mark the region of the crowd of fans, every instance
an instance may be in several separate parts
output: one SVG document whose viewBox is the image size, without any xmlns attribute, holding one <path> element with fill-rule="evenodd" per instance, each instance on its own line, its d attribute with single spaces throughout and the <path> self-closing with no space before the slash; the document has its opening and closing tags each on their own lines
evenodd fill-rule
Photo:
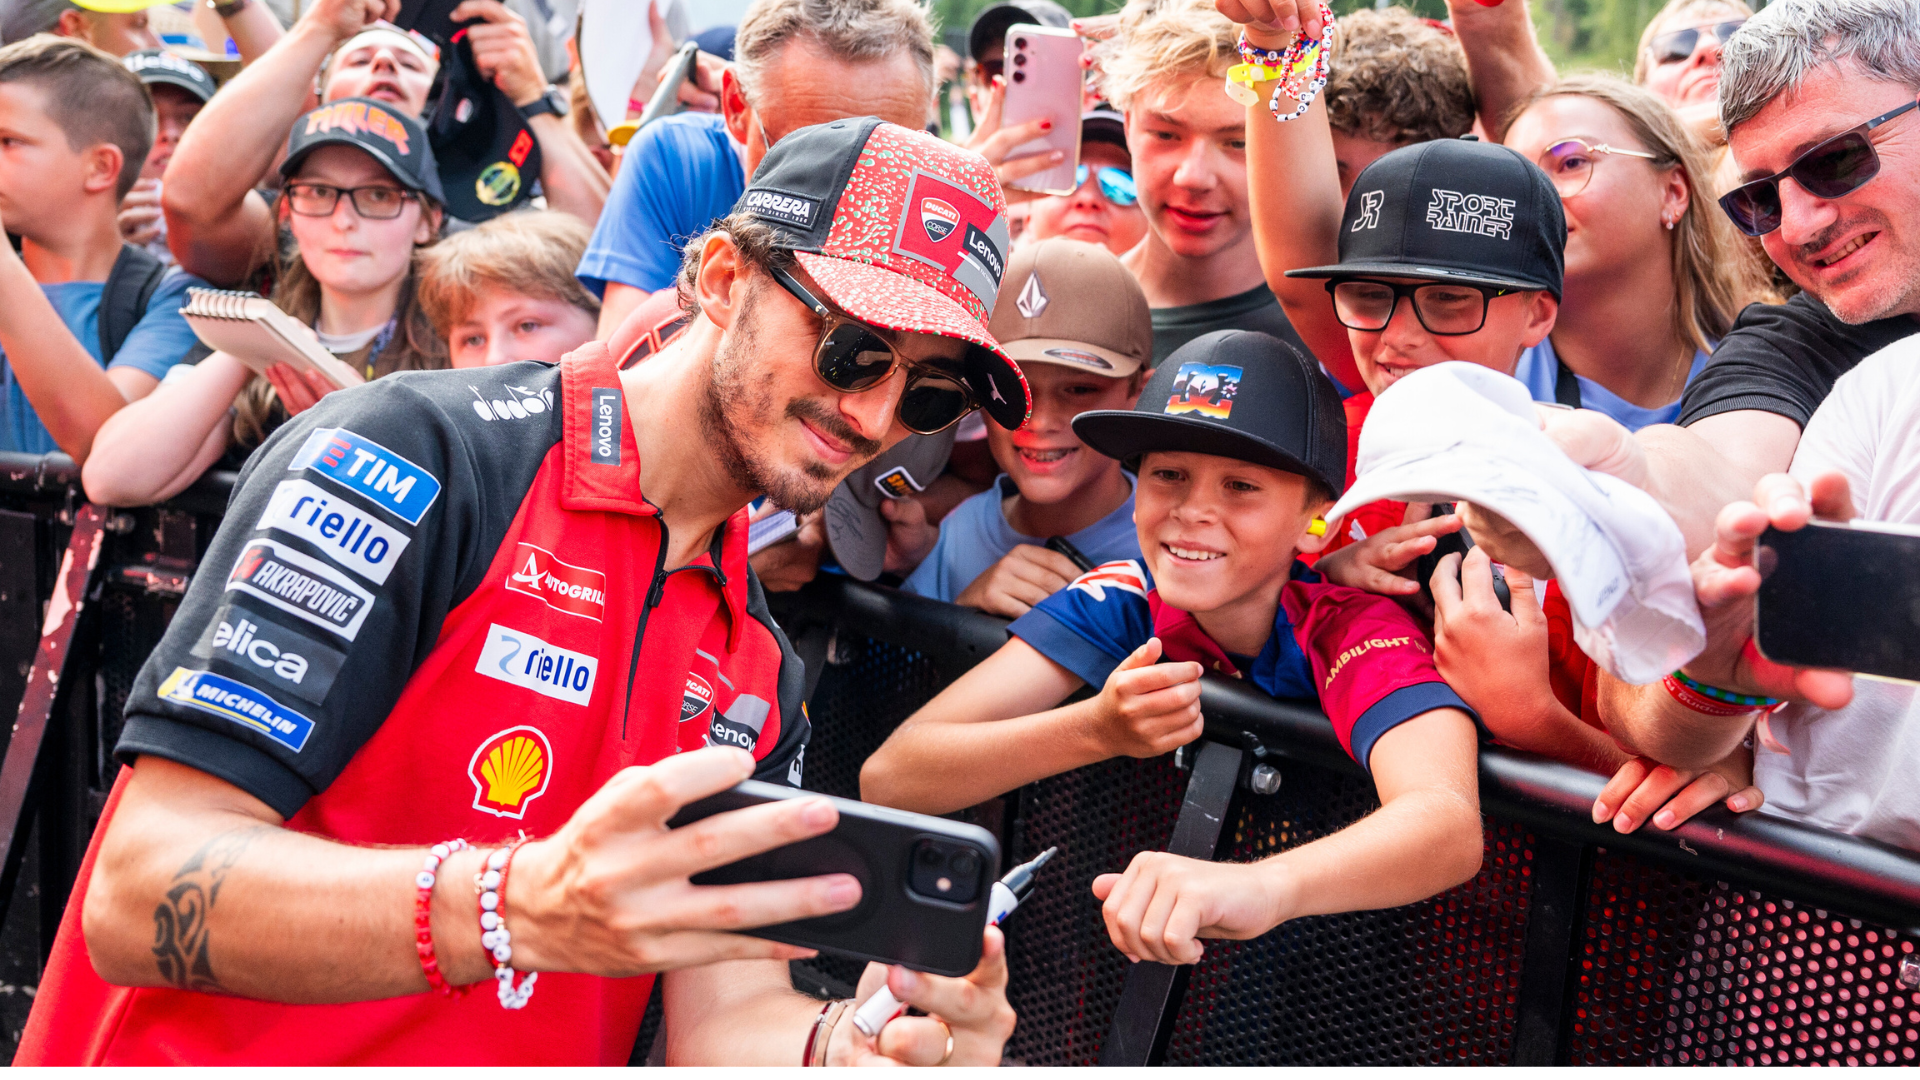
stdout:
<svg viewBox="0 0 1920 1080">
<path fill-rule="evenodd" d="M 996 182 L 1008 224 L 978 316 L 1031 395 L 1024 424 L 983 409 L 944 424 L 802 416 L 862 465 L 830 496 L 763 470 L 747 418 L 771 391 L 733 376 L 726 400 L 686 410 L 723 425 L 726 470 L 765 499 L 752 518 L 795 512 L 793 534 L 750 560 L 769 592 L 838 572 L 1011 619 L 1009 643 L 906 721 L 861 771 L 865 799 L 929 814 L 954 812 L 1042 778 L 1113 757 L 1163 755 L 1200 737 L 1199 678 L 1210 671 L 1321 705 L 1342 745 L 1375 781 L 1381 809 L 1333 835 L 1244 866 L 1145 852 L 1092 883 L 1115 946 L 1132 958 L 1192 964 L 1208 938 L 1251 938 L 1297 916 L 1412 903 L 1473 877 L 1481 862 L 1475 748 L 1496 741 L 1609 776 L 1593 820 L 1665 830 L 1720 802 L 1920 850 L 1920 797 L 1904 783 L 1920 709 L 1912 686 L 1773 664 L 1754 649 L 1755 538 L 1819 518 L 1920 526 L 1920 3 L 1900 0 L 1670 0 L 1646 25 L 1630 75 L 1558 71 L 1538 44 L 1525 0 L 1451 1 L 1445 22 L 1386 6 L 1339 17 L 1297 0 L 1131 0 L 1115 14 L 1076 21 L 1050 0 L 1015 0 L 979 16 L 960 72 L 971 127 L 953 132 L 935 28 L 915 0 L 755 0 L 727 42 L 699 54 L 673 114 L 632 130 L 669 54 L 654 48 L 625 116 L 595 116 L 577 60 L 560 75 L 524 4 L 463 0 L 449 41 L 398 26 L 400 0 L 315 0 L 284 28 L 262 0 L 213 4 L 238 72 L 163 47 L 144 12 L 74 0 L 9 0 L 0 30 L 0 216 L 16 242 L 0 259 L 1 449 L 71 455 L 94 502 L 131 507 L 169 499 L 214 467 L 244 470 L 289 440 L 274 433 L 341 390 L 321 376 L 207 349 L 179 313 L 192 286 L 265 295 L 364 378 L 602 355 L 622 370 L 717 341 L 755 306 L 730 300 L 712 276 L 765 271 L 824 323 L 823 357 L 852 316 L 820 269 L 755 223 L 796 143 L 856 117 L 953 136 Z M 1516 379 L 1560 452 L 1652 495 L 1683 536 L 1707 646 L 1668 680 L 1635 686 L 1584 650 L 1554 566 L 1526 533 L 1485 507 L 1381 500 L 1329 518 L 1356 471 L 1373 404 L 1404 377 L 1454 361 Z M 1029 22 L 1079 33 L 1088 88 L 1079 115 L 1005 125 L 1007 27 Z M 1297 119 L 1224 93 L 1255 55 L 1324 37 L 1328 78 Z M 1056 160 L 1023 150 L 1055 122 L 1080 125 L 1079 168 L 1070 194 L 1035 194 L 1017 184 Z M 968 1061 L 997 1060 L 1001 1013 L 941 1012 Z M 912 355 L 905 326 L 886 326 L 887 363 Z M 952 390 L 989 405 L 975 367 Z M 1472 550 L 1430 557 L 1463 530 Z M 482 419 L 509 414 L 474 388 Z"/>
</svg>

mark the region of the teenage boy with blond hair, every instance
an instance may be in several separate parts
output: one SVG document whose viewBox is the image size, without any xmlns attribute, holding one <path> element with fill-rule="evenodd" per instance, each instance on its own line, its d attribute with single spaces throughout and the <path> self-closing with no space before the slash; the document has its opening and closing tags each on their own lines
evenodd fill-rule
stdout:
<svg viewBox="0 0 1920 1080">
<path fill-rule="evenodd" d="M 1305 356 L 1265 334 L 1226 331 L 1200 337 L 1164 361 L 1131 411 L 1084 412 L 1073 422 L 1076 434 L 1099 453 L 1139 463 L 1135 518 L 1142 559 L 1099 565 L 1013 623 L 1013 639 L 907 720 L 862 768 L 862 794 L 867 800 L 935 814 L 957 810 L 1036 780 L 1114 757 L 1162 755 L 1201 736 L 1198 679 L 1205 669 L 1249 681 L 1270 695 L 1320 700 L 1343 748 L 1373 776 L 1383 807 L 1337 833 L 1252 864 L 1216 864 L 1154 851 L 1137 854 L 1124 874 L 1104 874 L 1092 883 L 1114 943 L 1131 958 L 1186 965 L 1200 959 L 1202 938 L 1249 939 L 1299 916 L 1395 906 L 1422 900 L 1475 875 L 1482 853 L 1476 774 L 1476 735 L 1469 709 L 1435 671 L 1428 639 L 1408 613 L 1385 597 L 1325 583 L 1297 558 L 1326 546 L 1326 513 L 1343 486 L 1346 445 L 1341 407 L 1334 388 Z M 1083 685 L 1102 687 L 1094 697 L 1059 705 Z"/>
<path fill-rule="evenodd" d="M 904 584 L 908 591 L 1014 618 L 1066 585 L 1081 572 L 1067 555 L 1044 546 L 1057 536 L 1094 562 L 1139 558 L 1133 523 L 1133 479 L 1118 462 L 1087 447 L 1073 432 L 1073 417 L 1090 410 L 1131 408 L 1150 369 L 1152 329 L 1145 296 L 1120 261 L 1100 246 L 1055 237 L 1017 250 L 1004 277 L 991 329 L 1008 354 L 1020 362 L 1034 402 L 1031 417 L 1016 431 L 986 420 L 987 440 L 1001 474 L 990 488 L 960 503 L 942 522 L 934 549 Z"/>
<path fill-rule="evenodd" d="M 153 106 L 141 80 L 110 55 L 83 42 L 43 34 L 0 48 L 0 222 L 21 241 L 18 253 L 0 244 L 0 353 L 4 362 L 0 449 L 36 454 L 59 450 L 83 462 L 102 423 L 130 401 L 146 396 L 196 342 L 179 311 L 192 278 L 166 269 L 151 256 L 122 242 L 117 223 L 118 205 L 138 177 L 154 134 Z"/>
</svg>

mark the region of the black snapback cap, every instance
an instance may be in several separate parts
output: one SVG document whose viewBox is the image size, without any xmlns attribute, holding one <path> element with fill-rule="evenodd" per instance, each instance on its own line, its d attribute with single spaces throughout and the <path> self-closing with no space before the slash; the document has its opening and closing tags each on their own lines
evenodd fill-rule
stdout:
<svg viewBox="0 0 1920 1080">
<path fill-rule="evenodd" d="M 1338 264 L 1287 271 L 1289 277 L 1320 278 L 1383 276 L 1445 280 L 1498 288 L 1546 290 L 1559 299 L 1562 291 L 1566 230 L 1563 205 L 1548 176 L 1532 162 L 1505 146 L 1465 138 L 1428 141 L 1394 150 L 1369 165 L 1354 183 L 1341 221 Z"/>
<path fill-rule="evenodd" d="M 198 63 L 175 55 L 161 48 L 140 49 L 127 54 L 122 59 L 123 65 L 147 85 L 163 84 L 177 87 L 191 94 L 205 104 L 217 90 L 217 84 L 208 71 Z"/>
<path fill-rule="evenodd" d="M 1168 356 L 1145 385 L 1133 410 L 1099 410 L 1078 414 L 1071 423 L 1076 436 L 1103 455 L 1126 461 L 1152 451 L 1192 452 L 1236 459 L 1302 475 L 1319 482 L 1336 498 L 1344 491 L 1347 451 L 1345 414 L 1338 393 L 1317 365 L 1287 343 L 1264 333 L 1223 329 L 1197 337 Z"/>
<path fill-rule="evenodd" d="M 526 204 L 531 198 L 543 165 L 537 139 L 512 101 L 479 72 L 465 27 L 456 32 L 444 55 L 442 90 L 428 122 L 428 136 L 435 154 L 449 214 L 476 224 Z"/>
<path fill-rule="evenodd" d="M 339 144 L 356 147 L 376 159 L 405 187 L 426 195 L 444 206 L 446 202 L 431 146 L 419 122 L 382 101 L 366 98 L 342 98 L 322 106 L 296 120 L 289 137 L 287 152 L 280 169 L 282 177 L 292 178 L 306 156 L 322 145 Z"/>
</svg>

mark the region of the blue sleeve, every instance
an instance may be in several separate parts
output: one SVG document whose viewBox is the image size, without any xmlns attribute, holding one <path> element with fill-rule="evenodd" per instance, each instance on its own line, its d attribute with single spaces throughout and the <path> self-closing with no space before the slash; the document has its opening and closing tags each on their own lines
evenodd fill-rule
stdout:
<svg viewBox="0 0 1920 1080">
<path fill-rule="evenodd" d="M 1095 688 L 1102 686 L 1116 665 L 1153 636 L 1152 616 L 1137 563 L 1126 562 L 1101 565 L 1041 602 L 1010 625 L 1009 631 Z"/>
<path fill-rule="evenodd" d="M 903 590 L 917 595 L 950 603 L 954 600 L 955 593 L 951 590 L 948 575 L 942 572 L 951 545 L 950 540 L 955 531 L 947 523 L 943 523 L 934 546 L 925 559 L 902 584 Z M 950 513 L 949 520 L 954 516 Z"/>
<path fill-rule="evenodd" d="M 701 116 L 662 120 L 637 133 L 628 149 L 576 274 L 598 296 L 610 281 L 651 292 L 671 286 L 679 270 L 683 245 L 728 211 L 744 189 L 741 164 L 717 118 Z"/>
<path fill-rule="evenodd" d="M 187 302 L 186 290 L 190 287 L 209 287 L 207 283 L 175 267 L 168 270 L 152 296 L 145 314 L 129 333 L 108 368 L 132 367 L 160 379 L 196 345 L 199 339 L 179 311 Z"/>
</svg>

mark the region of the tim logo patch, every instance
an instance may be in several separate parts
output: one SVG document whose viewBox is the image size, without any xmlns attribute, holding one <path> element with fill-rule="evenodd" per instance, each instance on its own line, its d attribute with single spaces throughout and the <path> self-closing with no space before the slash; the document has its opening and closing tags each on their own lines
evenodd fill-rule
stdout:
<svg viewBox="0 0 1920 1080">
<path fill-rule="evenodd" d="M 497 817 L 523 819 L 530 802 L 545 792 L 552 772 L 553 753 L 547 737 L 536 727 L 522 725 L 509 728 L 490 737 L 477 748 L 470 762 L 468 774 L 475 787 L 474 808 Z"/>
<path fill-rule="evenodd" d="M 1516 200 L 1434 188 L 1426 214 L 1426 223 L 1434 230 L 1462 233 L 1510 239 Z"/>
<path fill-rule="evenodd" d="M 1199 362 L 1186 362 L 1176 374 L 1164 414 L 1175 415 L 1196 413 L 1217 419 L 1225 419 L 1230 416 L 1243 371 L 1242 367 L 1227 365 L 1210 365 Z"/>
</svg>

